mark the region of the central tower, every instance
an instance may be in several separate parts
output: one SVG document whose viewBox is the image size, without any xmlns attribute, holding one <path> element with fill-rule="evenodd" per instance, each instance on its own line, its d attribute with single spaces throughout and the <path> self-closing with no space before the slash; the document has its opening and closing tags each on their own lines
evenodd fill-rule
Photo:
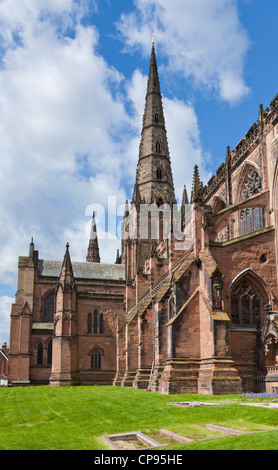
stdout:
<svg viewBox="0 0 278 470">
<path fill-rule="evenodd" d="M 156 57 L 154 43 L 152 45 L 144 113 L 135 183 L 132 200 L 132 207 L 130 211 L 127 202 L 124 215 L 130 215 L 128 225 L 126 225 L 124 235 L 128 234 L 122 242 L 122 252 L 121 263 L 126 265 L 126 279 L 128 284 L 132 286 L 138 273 L 146 274 L 146 261 L 150 259 L 166 236 L 164 230 L 163 211 L 172 212 L 173 205 L 176 202 L 167 137 Z M 129 233 L 136 233 L 135 237 Z M 134 300 L 131 294 L 130 299 Z"/>
</svg>

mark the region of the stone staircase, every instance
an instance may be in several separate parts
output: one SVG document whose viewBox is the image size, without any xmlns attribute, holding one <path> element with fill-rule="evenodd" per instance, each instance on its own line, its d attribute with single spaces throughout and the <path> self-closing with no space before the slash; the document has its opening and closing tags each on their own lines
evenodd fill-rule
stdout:
<svg viewBox="0 0 278 470">
<path fill-rule="evenodd" d="M 155 283 L 151 293 L 150 289 L 139 299 L 138 303 L 133 306 L 126 315 L 122 316 L 119 320 L 119 329 L 121 329 L 126 323 L 130 323 L 137 314 L 142 315 L 149 306 L 152 300 L 152 296 L 155 296 L 157 302 L 160 302 L 170 287 L 171 286 L 172 274 L 176 283 L 177 282 L 194 260 L 194 254 L 192 249 L 179 259 L 173 266 L 171 275 L 168 271 L 164 276 L 163 276 Z"/>
</svg>

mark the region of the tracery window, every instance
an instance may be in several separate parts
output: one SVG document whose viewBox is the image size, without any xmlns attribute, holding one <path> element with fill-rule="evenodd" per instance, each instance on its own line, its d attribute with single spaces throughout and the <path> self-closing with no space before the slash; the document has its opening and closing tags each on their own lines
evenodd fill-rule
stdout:
<svg viewBox="0 0 278 470">
<path fill-rule="evenodd" d="M 242 199 L 245 199 L 258 193 L 262 190 L 262 180 L 257 172 L 254 168 L 250 168 L 249 170 L 243 186 L 242 195 Z"/>
<path fill-rule="evenodd" d="M 54 320 L 55 300 L 55 294 L 53 293 L 49 295 L 48 296 L 44 301 L 43 320 L 43 321 L 47 323 L 55 321 Z"/>
<path fill-rule="evenodd" d="M 231 300 L 231 316 L 232 324 L 237 325 L 257 325 L 260 320 L 261 310 L 261 299 L 260 297 L 252 285 L 252 284 L 245 280 L 238 286 L 232 295 Z"/>
<path fill-rule="evenodd" d="M 101 369 L 102 361 L 102 353 L 101 349 L 96 349 L 92 351 L 91 356 L 91 368 L 97 370 Z"/>
</svg>

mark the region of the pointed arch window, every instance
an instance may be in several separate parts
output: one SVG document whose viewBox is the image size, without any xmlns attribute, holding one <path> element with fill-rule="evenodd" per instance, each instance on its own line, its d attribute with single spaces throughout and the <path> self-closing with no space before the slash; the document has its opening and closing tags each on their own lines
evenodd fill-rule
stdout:
<svg viewBox="0 0 278 470">
<path fill-rule="evenodd" d="M 88 313 L 87 324 L 87 333 L 90 334 L 92 333 L 92 314 L 90 313 Z"/>
<path fill-rule="evenodd" d="M 100 370 L 102 367 L 102 353 L 101 349 L 97 348 L 99 349 L 94 349 L 91 354 L 91 369 L 98 370 Z"/>
<path fill-rule="evenodd" d="M 154 119 L 155 123 L 158 123 L 159 121 L 158 113 L 157 115 L 156 113 Z"/>
<path fill-rule="evenodd" d="M 160 141 L 159 143 L 157 140 L 156 145 L 156 153 L 160 153 L 161 151 Z"/>
<path fill-rule="evenodd" d="M 231 316 L 232 324 L 237 325 L 256 325 L 260 322 L 262 307 L 262 300 L 259 294 L 250 282 L 245 280 L 236 288 L 231 297 Z"/>
<path fill-rule="evenodd" d="M 94 334 L 97 334 L 98 330 L 98 312 L 96 309 L 94 312 L 94 321 L 93 328 Z"/>
<path fill-rule="evenodd" d="M 43 322 L 49 323 L 54 321 L 55 301 L 55 293 L 52 293 L 45 298 L 43 306 Z"/>
<path fill-rule="evenodd" d="M 39 343 L 37 353 L 37 363 L 38 365 L 42 365 L 43 363 L 43 347 L 42 343 Z"/>
<path fill-rule="evenodd" d="M 158 180 L 159 178 L 161 181 L 162 177 L 162 170 L 159 166 L 157 169 L 156 175 Z"/>
<path fill-rule="evenodd" d="M 100 334 L 104 334 L 104 317 L 102 313 L 101 313 L 99 317 L 99 324 L 100 322 L 99 328 L 99 332 Z"/>
</svg>

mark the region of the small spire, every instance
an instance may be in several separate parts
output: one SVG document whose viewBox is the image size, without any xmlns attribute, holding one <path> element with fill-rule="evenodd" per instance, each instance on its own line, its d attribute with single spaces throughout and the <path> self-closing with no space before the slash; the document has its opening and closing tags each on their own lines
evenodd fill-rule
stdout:
<svg viewBox="0 0 278 470">
<path fill-rule="evenodd" d="M 226 155 L 226 163 L 228 164 L 230 162 L 231 158 L 231 153 L 230 148 L 231 147 L 227 146 Z"/>
<path fill-rule="evenodd" d="M 86 260 L 88 262 L 93 262 L 100 263 L 99 248 L 98 244 L 97 231 L 95 216 L 95 211 L 93 212 L 91 228 L 90 237 L 87 255 Z"/>
<path fill-rule="evenodd" d="M 126 201 L 124 210 L 124 214 L 123 218 L 125 218 L 129 216 L 129 203 L 127 198 Z"/>
<path fill-rule="evenodd" d="M 182 206 L 189 204 L 188 196 L 187 194 L 186 185 L 184 185 L 183 195 L 182 200 Z"/>
<path fill-rule="evenodd" d="M 263 124 L 264 114 L 263 104 L 260 104 L 259 111 L 259 120 L 258 118 L 259 123 Z"/>
<path fill-rule="evenodd" d="M 191 197 L 191 203 L 198 202 L 202 202 L 203 186 L 202 182 L 200 181 L 198 165 L 195 165 L 194 170 L 193 177 L 193 181 Z"/>
<path fill-rule="evenodd" d="M 69 250 L 69 244 L 67 241 L 66 248 L 66 249 L 62 266 L 60 276 L 60 282 L 62 286 L 68 285 L 72 285 L 74 282 L 74 278 L 72 265 Z"/>
<path fill-rule="evenodd" d="M 33 237 L 31 237 L 31 240 L 29 248 L 29 257 L 33 259 L 34 253 L 34 246 Z"/>
<path fill-rule="evenodd" d="M 121 264 L 121 257 L 119 253 L 119 249 L 117 249 L 117 252 L 115 264 Z"/>
<path fill-rule="evenodd" d="M 139 188 L 137 183 L 136 181 L 134 188 L 134 190 L 132 202 L 137 208 L 139 207 L 142 201 L 141 198 Z"/>
</svg>

